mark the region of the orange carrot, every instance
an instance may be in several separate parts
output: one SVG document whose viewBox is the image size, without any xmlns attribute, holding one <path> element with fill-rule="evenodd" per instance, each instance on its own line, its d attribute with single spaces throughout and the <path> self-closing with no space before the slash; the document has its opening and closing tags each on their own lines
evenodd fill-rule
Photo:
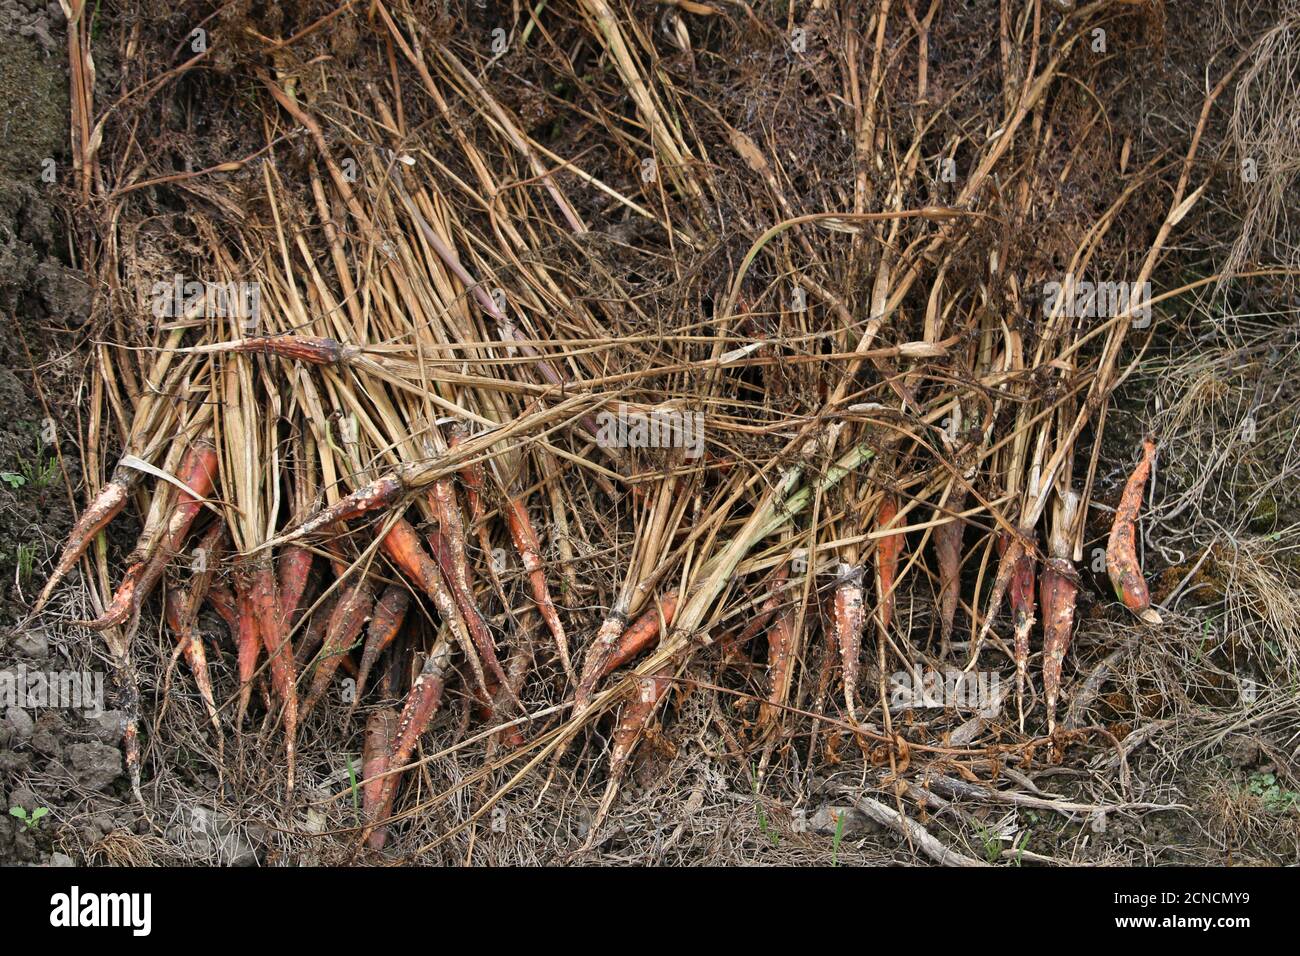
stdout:
<svg viewBox="0 0 1300 956">
<path fill-rule="evenodd" d="M 294 657 L 296 669 L 301 670 L 311 663 L 324 639 L 325 630 L 338 602 L 338 592 L 334 592 L 325 597 L 303 630 L 302 636 L 295 649 Z"/>
<path fill-rule="evenodd" d="M 1040 593 L 1043 615 L 1043 682 L 1047 708 L 1049 734 L 1054 733 L 1056 708 L 1064 659 L 1070 645 L 1077 595 L 1077 575 L 1069 559 L 1070 545 L 1068 534 L 1073 525 L 1079 502 L 1078 495 L 1070 491 L 1056 516 L 1056 523 L 1049 541 L 1049 557 L 1040 576 Z"/>
<path fill-rule="evenodd" d="M 277 579 L 281 611 L 284 616 L 286 626 L 291 627 L 295 623 L 298 613 L 303 610 L 302 601 L 313 575 L 314 557 L 312 552 L 306 548 L 291 544 L 282 549 L 277 565 Z"/>
<path fill-rule="evenodd" d="M 33 612 L 40 613 L 59 584 L 71 570 L 101 530 L 109 524 L 115 516 L 121 512 L 128 498 L 131 487 L 138 481 L 138 472 L 119 469 L 110 481 L 101 488 L 92 502 L 82 513 L 68 537 L 55 568 L 35 604 Z"/>
<path fill-rule="evenodd" d="M 236 635 L 238 617 L 236 607 L 236 598 L 225 585 L 215 584 L 210 587 L 206 597 L 208 602 L 216 613 L 220 616 L 231 629 L 232 636 Z"/>
<path fill-rule="evenodd" d="M 468 586 L 467 572 L 462 568 L 458 570 L 453 547 L 447 536 L 441 530 L 436 530 L 425 536 L 440 572 L 461 614 L 479 657 L 486 669 L 486 675 L 499 686 L 507 686 L 503 669 L 499 661 L 491 633 Z"/>
<path fill-rule="evenodd" d="M 608 784 L 590 829 L 593 838 L 603 822 L 614 799 L 620 782 L 628 762 L 650 719 L 672 682 L 673 664 L 667 664 L 653 674 L 639 679 L 634 695 L 624 703 L 614 732 Z"/>
<path fill-rule="evenodd" d="M 938 599 L 941 637 L 941 656 L 946 656 L 950 641 L 960 597 L 960 574 L 962 541 L 965 525 L 961 519 L 953 519 L 935 528 L 933 534 L 938 562 L 940 594 Z M 962 509 L 966 496 L 965 488 L 954 490 L 948 501 L 948 511 L 958 512 Z"/>
<path fill-rule="evenodd" d="M 281 544 L 300 539 L 333 524 L 353 519 L 392 505 L 404 492 L 405 484 L 399 476 L 387 475 L 369 483 L 299 524 L 296 528 L 277 539 Z"/>
<path fill-rule="evenodd" d="M 507 526 L 529 579 L 535 602 L 554 639 L 561 664 L 570 681 L 576 681 L 570 658 L 565 632 L 549 592 L 541 559 L 539 539 L 528 515 L 527 508 L 523 498 L 511 498 L 506 509 Z"/>
<path fill-rule="evenodd" d="M 882 629 L 887 633 L 891 622 L 895 601 L 894 592 L 900 558 L 905 538 L 904 534 L 890 534 L 876 540 L 877 579 L 880 621 Z M 883 530 L 892 525 L 898 513 L 898 500 L 892 492 L 885 492 L 877 512 L 877 528 Z"/>
<path fill-rule="evenodd" d="M 179 588 L 168 588 L 165 595 L 164 614 L 167 623 L 185 657 L 213 725 L 220 741 L 221 728 L 204 647 L 200 637 L 193 625 L 193 618 L 190 609 L 197 595 L 192 592 L 188 595 Z"/>
<path fill-rule="evenodd" d="M 252 593 L 253 583 L 250 575 L 241 568 L 236 573 L 235 620 L 237 648 L 237 666 L 240 689 L 236 726 L 242 725 L 251 698 L 252 678 L 257 669 L 262 643 L 260 631 L 260 623 Z"/>
<path fill-rule="evenodd" d="M 158 546 L 149 554 L 133 564 L 105 613 L 89 625 L 92 629 L 99 630 L 124 623 L 128 618 L 138 613 L 141 605 L 161 577 L 168 563 L 183 544 L 193 522 L 214 485 L 217 474 L 217 449 L 210 441 L 203 439 L 194 443 L 187 451 L 180 468 L 178 478 L 190 490 L 180 490 L 171 516 Z"/>
<path fill-rule="evenodd" d="M 428 654 L 421 671 L 409 692 L 398 720 L 392 749 L 389 758 L 389 770 L 403 771 L 420 738 L 430 723 L 440 704 L 451 659 L 450 645 L 441 639 Z M 401 773 L 390 773 L 383 779 L 376 814 L 369 820 L 361 841 L 366 843 L 379 822 L 388 818 Z"/>
<path fill-rule="evenodd" d="M 1034 583 L 1035 557 L 1032 545 L 1036 540 L 1036 533 L 1033 528 L 1022 529 L 1022 536 L 1030 542 L 1030 546 L 1023 547 L 1014 564 L 1008 588 L 1008 598 L 1012 612 L 1014 627 L 1014 657 L 1017 681 L 1017 707 L 1020 731 L 1024 731 L 1024 691 L 1029 653 L 1029 634 L 1035 619 L 1035 598 Z"/>
<path fill-rule="evenodd" d="M 445 583 L 437 565 L 426 553 L 414 528 L 403 518 L 398 518 L 381 541 L 381 549 L 400 570 L 421 587 L 430 598 L 469 662 L 477 687 L 485 689 L 487 684 L 482 667 L 457 604 Z"/>
<path fill-rule="evenodd" d="M 1149 624 L 1161 624 L 1161 617 L 1151 606 L 1149 592 L 1136 555 L 1136 522 L 1140 511 L 1145 485 L 1153 465 L 1156 445 L 1152 439 L 1146 438 L 1143 447 L 1143 457 L 1126 483 L 1109 536 L 1106 557 L 1107 569 L 1113 586 L 1121 602 L 1136 615 Z"/>
<path fill-rule="evenodd" d="M 765 584 L 771 594 L 760 606 L 759 613 L 748 622 L 738 633 L 728 634 L 719 642 L 721 646 L 721 657 L 724 664 L 732 660 L 744 646 L 767 627 L 775 613 L 784 599 L 783 594 L 791 565 L 787 562 L 778 566 L 775 572 Z"/>
<path fill-rule="evenodd" d="M 391 585 L 386 588 L 375 606 L 368 628 L 357 680 L 355 701 L 359 701 L 364 693 L 370 672 L 382 652 L 393 640 L 403 624 L 410 604 L 410 596 L 406 588 L 396 585 Z"/>
<path fill-rule="evenodd" d="M 258 630 L 270 662 L 272 685 L 283 706 L 288 771 L 287 776 L 287 789 L 291 792 L 294 786 L 296 759 L 296 735 L 299 714 L 296 684 L 296 671 L 288 635 L 288 620 L 278 596 L 276 576 L 270 561 L 266 559 L 253 570 L 250 600 L 258 619 Z"/>
<path fill-rule="evenodd" d="M 661 625 L 670 626 L 678 604 L 678 592 L 673 590 L 666 593 L 626 629 L 620 637 L 601 669 L 600 676 L 605 676 L 626 663 L 657 641 L 661 633 Z"/>
<path fill-rule="evenodd" d="M 390 757 L 395 738 L 398 721 L 397 710 L 385 706 L 373 712 L 368 718 L 364 737 L 362 775 L 364 782 L 362 786 L 362 804 L 365 820 L 378 825 L 386 777 L 390 764 Z M 387 838 L 387 830 L 381 826 L 369 835 L 367 842 L 372 849 L 381 850 Z"/>
<path fill-rule="evenodd" d="M 324 643 L 319 654 L 309 693 L 302 709 L 304 716 L 311 711 L 329 686 L 335 673 L 356 642 L 374 605 L 374 593 L 368 579 L 359 576 L 343 585 L 325 631 Z"/>
<path fill-rule="evenodd" d="M 797 607 L 792 603 L 780 609 L 768 632 L 768 672 L 769 692 L 767 701 L 759 710 L 759 725 L 764 728 L 774 725 L 787 698 L 792 674 L 793 652 Z"/>
<path fill-rule="evenodd" d="M 834 631 L 841 658 L 846 706 L 851 720 L 856 721 L 856 694 L 862 632 L 865 621 L 864 592 L 862 583 L 863 571 L 861 566 L 855 567 L 842 563 L 839 567 L 839 579 L 835 587 L 832 618 Z"/>
</svg>

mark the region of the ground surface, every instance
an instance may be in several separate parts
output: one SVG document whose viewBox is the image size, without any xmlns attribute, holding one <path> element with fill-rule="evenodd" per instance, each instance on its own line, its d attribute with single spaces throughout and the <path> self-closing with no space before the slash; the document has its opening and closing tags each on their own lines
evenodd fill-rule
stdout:
<svg viewBox="0 0 1300 956">
<path fill-rule="evenodd" d="M 1117 397 L 1099 474 L 1095 541 L 1101 539 L 1141 435 L 1154 429 L 1166 442 L 1154 488 L 1145 562 L 1157 602 L 1168 602 L 1164 630 L 1139 630 L 1114 607 L 1102 575 L 1087 575 L 1071 667 L 1097 677 L 1089 707 L 1114 738 L 1005 768 L 1019 793 L 1057 795 L 1084 803 L 1162 805 L 1169 809 L 1066 814 L 994 797 L 955 799 L 921 819 L 934 833 L 971 856 L 996 863 L 1289 864 L 1300 862 L 1300 782 L 1296 760 L 1300 705 L 1300 502 L 1295 493 L 1299 302 L 1243 297 L 1226 307 L 1197 304 L 1171 312 L 1168 331 Z M 79 434 L 89 294 L 67 239 L 68 95 L 61 15 L 56 4 L 0 3 L 0 445 L 0 669 L 86 670 L 107 676 L 105 714 L 11 708 L 0 713 L 0 809 L 49 810 L 33 827 L 7 814 L 0 820 L 0 863 L 339 862 L 341 852 L 327 842 L 277 837 L 275 829 L 325 830 L 325 818 L 309 809 L 248 811 L 247 796 L 228 798 L 200 746 L 169 753 L 156 781 L 146 781 L 147 816 L 137 807 L 122 771 L 121 725 L 107 659 L 88 632 L 69 623 L 89 615 L 71 596 L 44 618 L 29 621 L 28 610 L 72 521 L 71 496 L 81 505 Z M 745 716 L 731 704 L 696 693 L 677 701 L 672 728 L 643 748 L 614 833 L 578 860 L 611 863 L 913 862 L 915 850 L 849 806 L 843 789 L 883 782 L 883 768 L 849 758 L 828 772 L 781 771 L 757 790 L 730 760 L 727 728 Z M 503 805 L 499 826 L 485 827 L 470 857 L 477 862 L 560 862 L 581 845 L 593 808 L 572 805 L 537 813 L 538 788 L 522 788 Z M 170 673 L 166 640 L 152 633 L 140 653 L 147 736 L 165 720 Z M 1189 274 L 1201 269 L 1223 249 L 1188 249 Z M 232 741 L 227 756 L 238 764 L 256 758 L 256 746 Z M 437 825 L 463 822 L 467 807 L 451 805 Z M 336 793 L 343 776 L 321 774 L 320 793 Z M 1196 77 L 1172 68 L 1165 81 L 1194 87 Z M 469 771 L 453 755 L 443 772 L 451 779 Z M 130 526 L 118 529 L 117 560 L 130 545 Z M 177 698 L 193 726 L 194 700 Z M 1170 34 L 1193 29 L 1170 15 Z M 1246 417 L 1254 422 L 1249 442 L 1239 440 Z M 49 159 L 56 182 L 42 180 Z"/>
</svg>

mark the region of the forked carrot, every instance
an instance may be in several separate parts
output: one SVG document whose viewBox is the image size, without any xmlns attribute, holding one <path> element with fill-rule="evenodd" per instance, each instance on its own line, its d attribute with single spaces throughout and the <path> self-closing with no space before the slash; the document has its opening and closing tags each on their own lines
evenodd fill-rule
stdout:
<svg viewBox="0 0 1300 956">
<path fill-rule="evenodd" d="M 1152 439 L 1146 438 L 1143 445 L 1143 456 L 1125 485 L 1109 536 L 1106 555 L 1106 565 L 1110 579 L 1118 597 L 1127 608 L 1147 623 L 1155 625 L 1162 622 L 1160 615 L 1151 606 L 1149 591 L 1136 554 L 1136 522 L 1139 515 L 1145 486 L 1153 465 L 1156 446 Z"/>
<path fill-rule="evenodd" d="M 759 612 L 740 631 L 726 636 L 720 641 L 721 649 L 720 655 L 724 664 L 728 663 L 738 654 L 741 649 L 766 628 L 785 598 L 783 593 L 789 576 L 790 564 L 786 562 L 778 566 L 775 572 L 765 585 L 772 594 L 760 605 Z M 675 598 L 677 592 L 672 592 Z"/>
<path fill-rule="evenodd" d="M 119 468 L 114 474 L 111 480 L 102 487 L 92 502 L 82 513 L 69 535 L 54 570 L 35 603 L 34 613 L 38 613 L 45 607 L 56 588 L 76 564 L 99 532 L 111 522 L 123 509 L 132 487 L 138 480 L 139 473 Z"/>
<path fill-rule="evenodd" d="M 623 704 L 619 719 L 614 731 L 608 783 L 600 805 L 589 830 L 594 837 L 602 824 L 616 796 L 618 787 L 628 762 L 650 719 L 672 683 L 673 664 L 667 664 L 653 674 L 639 679 L 634 694 Z"/>
<path fill-rule="evenodd" d="M 375 814 L 369 818 L 361 839 L 365 843 L 379 824 L 389 816 L 400 778 L 420 738 L 430 723 L 440 704 L 451 660 L 451 646 L 445 639 L 439 639 L 427 656 L 419 674 L 409 692 L 398 720 L 392 749 L 389 758 L 389 775 L 384 777 Z"/>
</svg>

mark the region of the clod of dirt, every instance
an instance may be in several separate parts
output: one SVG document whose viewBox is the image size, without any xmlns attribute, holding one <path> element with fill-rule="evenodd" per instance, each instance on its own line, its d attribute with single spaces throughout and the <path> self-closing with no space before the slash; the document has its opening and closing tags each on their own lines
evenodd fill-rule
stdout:
<svg viewBox="0 0 1300 956">
<path fill-rule="evenodd" d="M 95 791 L 104 790 L 123 774 L 123 763 L 121 755 L 116 748 L 97 743 L 78 743 L 70 746 L 67 751 L 72 775 L 79 787 Z"/>
<path fill-rule="evenodd" d="M 118 710 L 104 712 L 89 719 L 88 729 L 95 739 L 101 743 L 111 745 L 116 745 L 121 741 L 124 735 L 127 722 L 125 712 Z"/>
<path fill-rule="evenodd" d="M 10 744 L 25 742 L 32 736 L 35 723 L 32 717 L 24 710 L 16 706 L 10 706 L 5 713 L 5 719 L 11 732 Z"/>
<path fill-rule="evenodd" d="M 16 633 L 13 639 L 13 652 L 18 656 L 34 662 L 43 662 L 49 657 L 49 640 L 47 634 L 41 630 L 31 630 Z"/>
</svg>

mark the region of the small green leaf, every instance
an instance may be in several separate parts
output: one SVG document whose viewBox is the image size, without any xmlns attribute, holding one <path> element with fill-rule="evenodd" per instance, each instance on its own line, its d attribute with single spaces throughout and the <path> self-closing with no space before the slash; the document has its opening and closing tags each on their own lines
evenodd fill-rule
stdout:
<svg viewBox="0 0 1300 956">
<path fill-rule="evenodd" d="M 27 813 L 25 809 L 19 806 L 10 807 L 9 814 L 23 821 L 27 820 Z"/>
<path fill-rule="evenodd" d="M 50 813 L 48 807 L 39 807 L 34 810 L 30 818 L 30 822 L 34 823 Z"/>
</svg>

